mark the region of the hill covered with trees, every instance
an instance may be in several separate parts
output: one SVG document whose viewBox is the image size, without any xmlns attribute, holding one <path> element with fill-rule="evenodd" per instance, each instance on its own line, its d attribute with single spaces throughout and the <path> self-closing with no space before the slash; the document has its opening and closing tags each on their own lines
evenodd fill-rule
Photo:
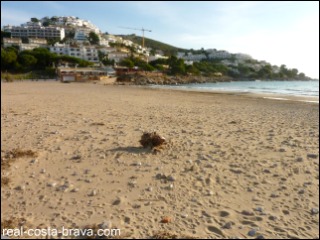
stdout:
<svg viewBox="0 0 320 240">
<path fill-rule="evenodd" d="M 163 52 L 164 54 L 168 56 L 175 55 L 180 51 L 186 51 L 186 50 L 181 48 L 175 47 L 165 43 L 148 38 L 144 38 L 145 43 L 145 47 L 150 48 L 151 48 L 154 50 L 159 50 Z M 132 35 L 118 35 L 124 39 L 129 40 L 130 40 L 135 43 L 141 45 L 142 41 L 142 37 L 138 36 L 134 34 L 130 34 Z"/>
</svg>

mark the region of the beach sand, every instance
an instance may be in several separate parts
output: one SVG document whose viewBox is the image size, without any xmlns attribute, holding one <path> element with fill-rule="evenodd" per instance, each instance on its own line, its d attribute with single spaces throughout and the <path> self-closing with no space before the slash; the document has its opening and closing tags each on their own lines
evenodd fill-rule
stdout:
<svg viewBox="0 0 320 240">
<path fill-rule="evenodd" d="M 145 238 L 166 236 L 209 238 L 319 238 L 319 126 L 319 104 L 273 100 L 234 94 L 203 93 L 150 89 L 140 87 L 79 83 L 64 84 L 59 82 L 26 82 L 1 83 L 1 156 L 15 149 L 30 150 L 37 153 L 36 157 L 24 156 L 17 158 L 1 175 L 10 178 L 9 186 L 1 186 L 1 221 L 17 218 L 22 220 L 25 228 L 57 228 L 80 229 L 95 224 L 104 227 L 120 228 L 122 237 L 133 238 Z M 162 151 L 156 154 L 140 147 L 139 140 L 144 131 L 155 131 L 165 137 L 167 142 Z"/>
</svg>

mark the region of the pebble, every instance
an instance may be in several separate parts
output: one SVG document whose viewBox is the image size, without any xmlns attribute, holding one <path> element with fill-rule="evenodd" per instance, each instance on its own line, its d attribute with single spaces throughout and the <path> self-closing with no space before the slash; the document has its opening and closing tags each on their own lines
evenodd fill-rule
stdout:
<svg viewBox="0 0 320 240">
<path fill-rule="evenodd" d="M 188 216 L 188 214 L 184 213 L 182 214 L 181 215 L 182 218 L 187 218 Z"/>
<path fill-rule="evenodd" d="M 136 187 L 137 183 L 135 180 L 132 180 L 128 182 L 128 186 L 132 187 L 132 188 Z"/>
<path fill-rule="evenodd" d="M 264 169 L 263 172 L 266 173 L 270 173 L 272 172 L 268 169 Z"/>
<path fill-rule="evenodd" d="M 258 235 L 255 239 L 264 239 L 266 238 L 262 235 Z"/>
<path fill-rule="evenodd" d="M 209 196 L 213 196 L 214 194 L 214 192 L 210 190 L 209 189 L 208 194 Z"/>
<path fill-rule="evenodd" d="M 304 191 L 306 190 L 302 189 L 298 191 L 298 194 L 304 194 L 306 192 Z"/>
<path fill-rule="evenodd" d="M 25 191 L 26 187 L 23 185 L 19 186 L 18 185 L 15 189 L 19 191 Z"/>
<path fill-rule="evenodd" d="M 121 198 L 117 198 L 117 199 L 113 201 L 112 205 L 117 205 L 121 204 L 122 201 Z"/>
<path fill-rule="evenodd" d="M 257 207 L 253 210 L 260 212 L 263 212 L 264 211 L 262 207 Z"/>
<path fill-rule="evenodd" d="M 279 217 L 271 215 L 269 218 L 269 220 L 275 221 L 279 219 L 277 218 Z"/>
<path fill-rule="evenodd" d="M 249 192 L 253 192 L 254 190 L 252 188 L 248 187 L 247 190 Z"/>
<path fill-rule="evenodd" d="M 295 160 L 298 162 L 303 162 L 303 158 L 301 157 L 299 157 Z"/>
<path fill-rule="evenodd" d="M 58 184 L 55 182 L 50 182 L 46 184 L 48 185 L 46 186 L 50 187 L 54 187 Z"/>
<path fill-rule="evenodd" d="M 130 224 L 131 218 L 129 217 L 125 217 L 124 222 L 128 224 Z"/>
<path fill-rule="evenodd" d="M 142 166 L 142 163 L 141 162 L 137 162 L 132 165 L 136 166 Z"/>
<path fill-rule="evenodd" d="M 190 200 L 193 202 L 197 202 L 197 198 L 194 197 Z"/>
<path fill-rule="evenodd" d="M 317 154 L 309 153 L 308 152 L 307 157 L 310 158 L 316 159 L 318 156 Z"/>
<path fill-rule="evenodd" d="M 37 159 L 33 159 L 29 162 L 33 164 L 38 162 L 38 160 Z"/>
<path fill-rule="evenodd" d="M 64 184 L 64 185 L 59 186 L 57 189 L 57 191 L 64 192 L 66 192 L 68 188 L 68 186 Z"/>
<path fill-rule="evenodd" d="M 77 160 L 81 159 L 81 156 L 79 155 L 75 155 L 70 159 L 73 160 Z"/>
<path fill-rule="evenodd" d="M 233 224 L 231 223 L 233 222 L 228 222 L 222 227 L 226 229 L 231 229 Z"/>
<path fill-rule="evenodd" d="M 93 189 L 95 190 L 93 190 L 87 195 L 90 196 L 96 196 L 97 194 L 97 190 Z"/>
<path fill-rule="evenodd" d="M 252 216 L 255 214 L 253 212 L 245 210 L 243 210 L 242 213 L 242 215 L 248 216 Z"/>
<path fill-rule="evenodd" d="M 270 196 L 270 197 L 275 198 L 279 197 L 279 195 L 275 193 L 272 193 Z"/>
<path fill-rule="evenodd" d="M 152 187 L 148 187 L 146 190 L 150 192 L 154 191 L 153 190 L 153 188 Z"/>
<path fill-rule="evenodd" d="M 105 221 L 103 222 L 98 225 L 100 229 L 111 229 L 112 225 L 111 221 Z"/>
<path fill-rule="evenodd" d="M 248 233 L 249 236 L 254 237 L 252 236 L 256 235 L 256 231 L 257 232 L 255 229 L 251 229 Z"/>
<path fill-rule="evenodd" d="M 311 210 L 311 214 L 314 215 L 318 214 L 319 212 L 319 208 L 312 208 Z"/>
<path fill-rule="evenodd" d="M 171 175 L 167 177 L 167 180 L 172 182 L 176 181 L 176 177 L 175 177 Z"/>
<path fill-rule="evenodd" d="M 197 179 L 199 181 L 204 181 L 204 177 L 202 176 L 198 176 Z"/>
<path fill-rule="evenodd" d="M 210 178 L 206 178 L 205 181 L 207 185 L 209 185 L 214 181 Z"/>
<path fill-rule="evenodd" d="M 205 168 L 214 168 L 214 164 L 208 163 L 210 164 L 205 165 Z"/>
<path fill-rule="evenodd" d="M 156 176 L 156 179 L 162 179 L 163 177 L 164 176 L 160 173 L 156 174 L 155 178 Z"/>
<path fill-rule="evenodd" d="M 72 192 L 79 192 L 79 188 L 75 188 L 70 191 Z"/>
<path fill-rule="evenodd" d="M 46 170 L 45 169 L 41 169 L 40 173 L 44 174 L 45 172 L 46 174 Z"/>
</svg>

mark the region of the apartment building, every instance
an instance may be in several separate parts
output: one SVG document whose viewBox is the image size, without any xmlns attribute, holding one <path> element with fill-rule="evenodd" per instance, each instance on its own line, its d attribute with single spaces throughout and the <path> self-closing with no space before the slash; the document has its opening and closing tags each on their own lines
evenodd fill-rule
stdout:
<svg viewBox="0 0 320 240">
<path fill-rule="evenodd" d="M 35 48 L 43 47 L 47 47 L 47 40 L 45 39 L 30 38 L 28 39 L 28 43 L 22 43 L 22 42 L 21 38 L 5 38 L 3 39 L 4 45 L 4 47 L 17 46 L 19 47 L 19 51 L 29 50 L 33 50 Z"/>
<path fill-rule="evenodd" d="M 108 54 L 108 58 L 109 60 L 113 60 L 117 63 L 118 63 L 122 60 L 128 57 L 129 55 L 128 53 L 122 52 L 113 52 Z"/>
<path fill-rule="evenodd" d="M 7 47 L 14 46 L 18 46 L 23 43 L 22 42 L 21 38 L 3 38 L 3 43 L 5 48 Z"/>
<path fill-rule="evenodd" d="M 66 55 L 79 58 L 87 61 L 94 62 L 99 62 L 98 51 L 95 47 L 87 46 L 71 46 L 63 44 L 54 44 L 56 45 L 50 47 L 50 51 L 57 54 L 62 55 Z"/>
<path fill-rule="evenodd" d="M 28 37 L 37 38 L 56 38 L 62 40 L 65 36 L 65 32 L 64 28 L 56 27 L 50 27 L 30 26 L 13 26 L 11 29 L 11 36 L 15 38 L 15 37 L 19 38 L 23 37 L 30 38 Z"/>
</svg>

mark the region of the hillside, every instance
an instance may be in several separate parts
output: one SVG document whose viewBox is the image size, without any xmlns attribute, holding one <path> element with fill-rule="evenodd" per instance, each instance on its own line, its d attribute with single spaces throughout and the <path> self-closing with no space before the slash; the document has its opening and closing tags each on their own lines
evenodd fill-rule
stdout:
<svg viewBox="0 0 320 240">
<path fill-rule="evenodd" d="M 145 46 L 148 47 L 153 48 L 151 49 L 161 50 L 163 51 L 165 55 L 177 55 L 175 54 L 179 51 L 187 51 L 184 49 L 175 47 L 168 44 L 163 43 L 152 39 L 146 38 L 145 39 Z M 130 34 L 132 35 L 117 35 L 125 39 L 130 40 L 135 43 L 141 45 L 142 41 L 142 37 L 138 36 L 134 34 Z"/>
</svg>

